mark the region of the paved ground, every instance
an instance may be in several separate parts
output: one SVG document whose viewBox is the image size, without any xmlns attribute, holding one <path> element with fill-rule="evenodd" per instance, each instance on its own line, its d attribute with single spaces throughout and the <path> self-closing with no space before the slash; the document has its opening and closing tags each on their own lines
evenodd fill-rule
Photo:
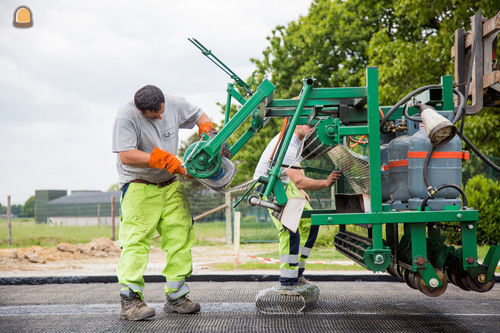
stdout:
<svg viewBox="0 0 500 333">
<path fill-rule="evenodd" d="M 139 322 L 120 321 L 117 314 L 119 310 L 119 285 L 112 283 L 20 285 L 0 285 L 0 332 L 158 332 L 357 332 L 498 332 L 500 327 L 500 285 L 496 285 L 491 291 L 484 293 L 465 292 L 451 284 L 441 297 L 430 298 L 400 282 L 316 282 L 321 291 L 319 301 L 315 307 L 302 314 L 262 315 L 255 310 L 255 298 L 259 290 L 274 286 L 276 282 L 190 282 L 191 298 L 200 302 L 202 309 L 199 314 L 191 315 L 165 314 L 161 311 L 164 300 L 162 283 L 147 283 L 145 293 L 145 300 L 157 310 L 154 320 Z"/>
</svg>

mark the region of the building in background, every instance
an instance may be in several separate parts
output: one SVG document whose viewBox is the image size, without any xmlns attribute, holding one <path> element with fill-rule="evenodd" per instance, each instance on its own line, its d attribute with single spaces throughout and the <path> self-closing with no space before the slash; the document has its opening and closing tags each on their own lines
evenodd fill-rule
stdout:
<svg viewBox="0 0 500 333">
<path fill-rule="evenodd" d="M 121 192 L 117 191 L 108 192 L 96 191 L 72 191 L 68 196 L 66 190 L 35 190 L 35 219 L 37 223 L 48 223 L 58 225 L 112 225 L 112 211 L 111 207 L 112 197 L 115 197 L 115 216 L 120 217 L 120 196 Z M 115 217 L 115 223 L 118 225 L 120 219 Z"/>
</svg>

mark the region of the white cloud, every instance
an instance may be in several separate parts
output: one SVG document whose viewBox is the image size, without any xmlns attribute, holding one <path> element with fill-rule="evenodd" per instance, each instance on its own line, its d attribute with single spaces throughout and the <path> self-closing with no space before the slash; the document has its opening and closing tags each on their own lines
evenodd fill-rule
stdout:
<svg viewBox="0 0 500 333">
<path fill-rule="evenodd" d="M 146 84 L 155 84 L 166 92 L 185 97 L 191 102 L 200 106 L 215 120 L 221 120 L 222 116 L 215 102 L 225 102 L 226 96 L 225 90 L 230 78 L 203 56 L 186 38 L 195 37 L 209 48 L 227 65 L 245 80 L 254 68 L 248 59 L 260 56 L 267 43 L 265 38 L 277 24 L 285 24 L 307 13 L 311 0 L 237 1 L 233 0 L 135 1 L 96 0 L 76 2 L 57 0 L 24 2 L 32 11 L 35 25 L 29 29 L 17 29 L 12 27 L 13 11 L 19 6 L 18 0 L 0 2 L 0 12 L 12 14 L 0 17 L 0 134 L 0 203 L 6 205 L 6 195 L 12 195 L 12 203 L 21 204 L 38 189 L 93 189 L 104 190 L 117 181 L 114 156 L 111 152 L 111 131 L 115 113 L 121 105 L 131 99 L 136 89 Z M 192 132 L 183 130 L 180 135 L 185 139 Z"/>
</svg>

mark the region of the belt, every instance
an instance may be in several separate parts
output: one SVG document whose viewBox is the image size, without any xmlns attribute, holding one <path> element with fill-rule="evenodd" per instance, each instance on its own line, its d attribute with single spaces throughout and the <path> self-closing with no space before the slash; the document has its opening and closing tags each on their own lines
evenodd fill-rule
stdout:
<svg viewBox="0 0 500 333">
<path fill-rule="evenodd" d="M 166 181 L 157 183 L 147 181 L 142 179 L 137 179 L 130 182 L 133 183 L 140 183 L 150 185 L 156 185 L 160 188 L 167 186 L 171 184 L 176 181 L 177 181 L 177 177 L 175 175 L 174 177 Z"/>
</svg>

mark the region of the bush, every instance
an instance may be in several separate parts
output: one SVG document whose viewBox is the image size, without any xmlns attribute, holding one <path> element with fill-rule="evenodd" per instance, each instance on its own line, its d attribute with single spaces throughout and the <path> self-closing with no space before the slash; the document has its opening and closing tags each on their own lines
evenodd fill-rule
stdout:
<svg viewBox="0 0 500 333">
<path fill-rule="evenodd" d="M 249 216 L 244 217 L 241 222 L 241 223 L 245 224 L 252 223 L 256 223 L 257 221 L 256 222 L 256 217 L 252 215 L 247 215 Z"/>
<path fill-rule="evenodd" d="M 333 248 L 333 242 L 335 234 L 338 232 L 338 226 L 322 225 L 324 226 L 320 226 L 320 229 L 315 243 L 315 247 L 320 247 Z"/>
<path fill-rule="evenodd" d="M 477 226 L 477 240 L 479 245 L 493 244 L 498 243 L 500 239 L 500 184 L 494 180 L 486 178 L 482 175 L 477 175 L 469 179 L 465 187 L 465 191 L 468 201 L 468 206 L 473 208 L 479 210 L 479 220 Z M 449 231 L 445 232 L 447 240 L 454 244 L 459 244 L 461 241 L 459 233 Z"/>
</svg>

